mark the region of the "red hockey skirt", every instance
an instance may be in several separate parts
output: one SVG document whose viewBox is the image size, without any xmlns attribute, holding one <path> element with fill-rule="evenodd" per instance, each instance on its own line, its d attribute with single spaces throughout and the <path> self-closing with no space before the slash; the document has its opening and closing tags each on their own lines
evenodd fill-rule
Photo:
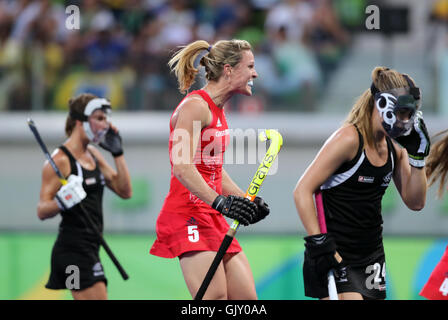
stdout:
<svg viewBox="0 0 448 320">
<path fill-rule="evenodd" d="M 157 220 L 156 227 L 157 238 L 150 249 L 150 254 L 166 258 L 174 258 L 179 256 L 184 253 L 194 251 L 213 251 L 217 252 L 229 228 L 229 224 L 221 214 L 209 213 L 200 213 L 187 215 L 176 213 L 161 212 Z M 243 250 L 235 238 L 231 244 L 226 253 L 237 253 Z"/>
<path fill-rule="evenodd" d="M 433 300 L 448 300 L 448 246 L 447 246 L 443 256 L 432 272 L 427 282 L 424 286 L 420 293 L 420 295 L 428 299 Z"/>
</svg>

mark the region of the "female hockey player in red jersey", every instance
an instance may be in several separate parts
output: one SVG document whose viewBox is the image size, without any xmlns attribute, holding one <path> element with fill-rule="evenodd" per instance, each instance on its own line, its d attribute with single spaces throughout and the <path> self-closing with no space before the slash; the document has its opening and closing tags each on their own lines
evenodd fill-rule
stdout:
<svg viewBox="0 0 448 320">
<path fill-rule="evenodd" d="M 185 281 L 191 295 L 195 296 L 214 257 L 229 227 L 223 215 L 239 221 L 244 225 L 252 224 L 264 218 L 270 212 L 266 203 L 259 197 L 253 202 L 243 197 L 244 193 L 223 169 L 223 154 L 229 141 L 229 133 L 223 105 L 235 94 L 251 95 L 253 82 L 257 75 L 254 64 L 254 57 L 249 43 L 242 40 L 222 40 L 211 46 L 206 41 L 198 40 L 179 50 L 169 63 L 177 77 L 181 93 L 185 92 L 191 87 L 198 71 L 194 66 L 194 62 L 200 54 L 205 54 L 200 60 L 200 64 L 205 67 L 207 83 L 203 89 L 190 92 L 180 103 L 174 111 L 170 119 L 170 134 L 169 147 L 171 170 L 170 189 L 158 217 L 156 226 L 157 238 L 149 253 L 162 257 L 169 258 L 178 257 Z M 247 259 L 238 242 L 234 240 L 227 251 L 214 276 L 203 299 L 257 299 L 253 276 Z"/>
</svg>

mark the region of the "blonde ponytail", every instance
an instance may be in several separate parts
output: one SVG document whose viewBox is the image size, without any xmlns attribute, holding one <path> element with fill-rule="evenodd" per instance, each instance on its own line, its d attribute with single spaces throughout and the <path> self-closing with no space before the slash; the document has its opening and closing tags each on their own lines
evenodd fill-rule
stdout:
<svg viewBox="0 0 448 320">
<path fill-rule="evenodd" d="M 179 85 L 179 89 L 183 94 L 194 84 L 195 78 L 199 70 L 193 66 L 198 55 L 205 50 L 209 51 L 200 59 L 200 65 L 205 66 L 206 79 L 210 81 L 218 81 L 222 73 L 224 65 L 228 64 L 233 67 L 237 65 L 242 60 L 242 50 L 251 50 L 251 46 L 246 40 L 240 40 L 235 39 L 231 40 L 221 40 L 212 46 L 204 40 L 200 40 L 193 42 L 177 51 L 168 64 L 171 71 L 175 73 Z"/>
<path fill-rule="evenodd" d="M 194 83 L 196 75 L 199 70 L 193 66 L 196 58 L 201 51 L 208 49 L 210 45 L 205 41 L 199 40 L 181 48 L 172 58 L 168 63 L 169 66 L 172 72 L 174 72 L 178 80 L 179 90 L 184 94 Z"/>
</svg>

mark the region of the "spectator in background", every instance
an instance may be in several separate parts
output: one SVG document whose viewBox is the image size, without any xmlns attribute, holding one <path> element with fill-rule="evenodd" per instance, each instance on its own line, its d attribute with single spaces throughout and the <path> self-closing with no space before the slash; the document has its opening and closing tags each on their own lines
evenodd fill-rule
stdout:
<svg viewBox="0 0 448 320">
<path fill-rule="evenodd" d="M 429 12 L 428 19 L 428 24 L 426 40 L 425 45 L 425 57 L 431 59 L 431 63 L 436 63 L 436 60 L 440 57 L 436 56 L 442 51 L 445 46 L 446 42 L 447 27 L 448 17 L 448 0 L 436 0 L 433 4 Z"/>
<path fill-rule="evenodd" d="M 20 42 L 24 42 L 29 35 L 29 27 L 30 23 L 38 17 L 41 10 L 50 5 L 48 0 L 39 0 L 35 1 L 23 1 L 17 14 L 14 20 L 14 24 L 12 32 L 11 37 Z"/>
<path fill-rule="evenodd" d="M 121 26 L 116 20 L 110 9 L 101 9 L 92 18 L 90 22 L 90 28 L 83 34 L 81 34 L 82 46 L 75 46 L 75 52 L 81 53 L 82 68 L 73 72 L 68 73 L 60 85 L 61 88 L 55 98 L 55 107 L 62 109 L 66 109 L 65 103 L 67 93 L 73 94 L 79 94 L 85 92 L 91 92 L 98 96 L 102 97 L 109 96 L 112 103 L 117 108 L 124 108 L 127 104 L 127 96 L 131 94 L 130 88 L 132 87 L 135 81 L 135 73 L 132 69 L 128 67 L 128 54 L 130 46 L 130 36 L 126 34 Z"/>
<path fill-rule="evenodd" d="M 448 106 L 447 100 L 448 94 L 447 90 L 448 86 L 448 0 L 436 0 L 432 2 L 431 10 L 428 13 L 428 24 L 425 30 L 425 41 L 423 46 L 424 52 L 423 56 L 427 68 L 431 70 L 432 84 L 436 89 L 436 101 L 437 109 L 443 114 L 447 114 Z"/>
<path fill-rule="evenodd" d="M 167 82 L 166 78 L 163 74 L 168 71 L 166 54 L 153 43 L 157 41 L 157 38 L 161 25 L 153 16 L 148 16 L 143 26 L 134 38 L 130 47 L 129 59 L 130 65 L 136 73 L 136 83 L 135 94 L 132 98 L 134 102 L 133 106 L 137 109 L 161 109 L 164 105 L 163 101 L 167 87 Z"/>
<path fill-rule="evenodd" d="M 302 39 L 305 27 L 312 20 L 314 9 L 310 1 L 304 0 L 288 0 L 275 4 L 267 13 L 264 27 L 267 38 L 267 46 L 262 57 L 257 57 L 257 65 L 260 75 L 266 74 L 260 77 L 260 85 L 272 101 L 303 110 L 312 110 L 314 105 L 313 93 L 320 82 L 320 71 L 311 51 L 303 44 Z"/>
<path fill-rule="evenodd" d="M 196 21 L 194 12 L 188 1 L 182 0 L 171 0 L 160 3 L 152 3 L 150 7 L 150 18 L 147 19 L 142 31 L 139 35 L 138 44 L 133 43 L 140 47 L 140 55 L 144 72 L 140 76 L 143 81 L 140 85 L 143 89 L 142 96 L 143 103 L 142 107 L 146 109 L 162 109 L 173 104 L 178 100 L 180 96 L 177 91 L 169 89 L 176 88 L 176 79 L 169 73 L 167 65 L 169 58 L 170 52 L 176 50 L 178 46 L 182 46 L 193 40 Z"/>
<path fill-rule="evenodd" d="M 332 4 L 329 0 L 319 0 L 311 20 L 305 27 L 303 37 L 305 44 L 311 48 L 314 52 L 321 69 L 323 77 L 323 85 L 326 86 L 332 73 L 337 67 L 341 59 L 350 40 L 349 35 L 341 26 L 333 9 Z"/>
<path fill-rule="evenodd" d="M 283 1 L 280 1 L 270 9 L 267 13 L 265 24 L 265 29 L 269 38 L 275 38 L 277 35 L 280 28 L 284 27 L 286 31 L 286 36 L 288 40 L 297 41 L 301 40 L 305 27 L 309 23 L 313 17 L 313 12 L 314 10 L 309 0 L 287 0 Z"/>
<path fill-rule="evenodd" d="M 0 64 L 8 70 L 8 75 L 0 81 L 0 109 L 4 109 L 7 102 L 10 108 L 15 110 L 28 109 L 32 106 L 41 110 L 46 104 L 45 95 L 45 85 L 52 85 L 51 69 L 61 65 L 57 48 L 59 46 L 57 37 L 62 37 L 61 30 L 57 22 L 61 16 L 61 8 L 47 0 L 38 0 L 36 1 L 2 1 L 0 5 L 0 12 L 11 19 L 13 25 L 9 25 L 8 38 L 3 40 L 3 44 L 0 49 L 3 53 Z M 41 42 L 46 42 L 44 51 L 39 51 Z M 49 29 L 43 25 L 47 23 L 51 25 Z M 33 60 L 36 56 L 39 60 Z M 49 35 L 44 35 L 45 31 Z"/>
<path fill-rule="evenodd" d="M 57 40 L 58 20 L 52 13 L 49 7 L 43 7 L 40 13 L 30 24 L 30 33 L 31 37 L 29 46 L 33 50 L 29 50 L 29 57 L 31 61 L 29 65 L 32 80 L 32 87 L 35 106 L 39 109 L 43 109 L 49 104 L 53 90 L 57 85 L 61 71 L 64 62 L 63 49 L 61 45 Z"/>
<path fill-rule="evenodd" d="M 267 94 L 278 103 L 282 103 L 297 107 L 303 110 L 309 110 L 313 109 L 314 102 L 312 98 L 315 88 L 319 86 L 320 82 L 320 71 L 318 66 L 310 49 L 306 47 L 302 41 L 303 33 L 307 24 L 312 20 L 314 10 L 309 1 L 299 0 L 289 0 L 275 5 L 268 11 L 264 27 L 267 35 L 267 46 L 264 54 L 260 58 L 257 51 L 257 65 L 260 75 L 266 74 L 260 77 L 260 85 Z"/>
<path fill-rule="evenodd" d="M 12 28 L 13 20 L 13 16 L 9 14 L 5 11 L 3 11 L 3 9 L 0 4 L 0 48 L 4 47 L 4 45 L 7 41 Z"/>
<path fill-rule="evenodd" d="M 83 0 L 80 9 L 82 11 L 80 27 L 81 27 L 81 31 L 83 34 L 88 32 L 91 28 L 92 21 L 98 12 L 105 9 L 105 7 L 101 5 L 100 1 L 98 0 Z"/>
<path fill-rule="evenodd" d="M 245 2 L 234 0 L 213 0 L 198 8 L 198 19 L 202 22 L 208 23 L 214 30 L 214 35 L 213 40 L 218 41 L 221 39 L 230 39 L 234 37 L 234 35 L 246 25 L 247 25 L 250 18 L 251 10 L 250 6 Z"/>
<path fill-rule="evenodd" d="M 147 10 L 142 10 L 143 4 L 143 0 L 130 0 L 126 2 L 126 8 L 123 9 L 120 15 L 119 19 L 125 31 L 134 37 L 138 34 L 140 30 L 150 15 Z"/>
<path fill-rule="evenodd" d="M 84 48 L 86 61 L 89 69 L 94 72 L 109 71 L 115 71 L 121 68 L 124 64 L 126 58 L 127 42 L 114 30 L 115 24 L 115 20 L 112 14 L 109 11 L 103 10 L 96 14 L 92 20 L 91 28 L 93 32 L 92 39 Z"/>
<path fill-rule="evenodd" d="M 171 50 L 180 45 L 185 45 L 193 39 L 193 33 L 192 31 L 195 24 L 195 18 L 193 10 L 188 6 L 188 2 L 185 0 L 172 0 L 167 2 L 167 5 L 160 10 L 156 16 L 156 19 L 159 25 L 159 31 L 153 44 L 158 46 L 158 50 L 163 51 L 164 56 L 168 54 L 166 50 Z"/>
<path fill-rule="evenodd" d="M 314 51 L 327 80 L 330 73 L 336 66 L 345 42 L 335 17 L 328 18 L 331 5 L 326 1 L 327 8 L 322 3 L 317 10 L 324 13 L 314 15 L 315 4 L 322 0 L 255 0 L 249 1 L 227 0 L 194 1 L 180 0 L 130 0 L 126 1 L 106 0 L 0 0 L 0 70 L 7 75 L 0 74 L 0 110 L 13 105 L 14 109 L 44 107 L 65 109 L 68 97 L 85 91 L 94 92 L 97 96 L 109 96 L 114 106 L 135 109 L 162 109 L 176 102 L 180 97 L 176 90 L 176 80 L 167 70 L 168 56 L 177 48 L 196 39 L 204 39 L 212 43 L 222 39 L 242 38 L 247 40 L 255 34 L 261 46 L 254 44 L 254 50 L 261 55 L 258 61 L 260 73 L 271 74 L 259 82 L 265 94 L 296 105 L 286 91 L 298 90 L 310 93 L 309 85 L 316 83 L 315 63 L 310 56 L 309 50 Z M 81 13 L 80 30 L 68 30 L 65 26 L 65 6 L 69 4 L 78 5 Z M 323 15 L 327 23 L 323 27 L 320 22 L 313 23 Z M 301 43 L 302 38 L 307 40 L 308 49 Z M 43 17 L 51 21 L 36 22 Z M 304 105 L 311 107 L 312 103 L 305 102 Z M 31 83 L 35 76 L 39 79 Z M 33 50 L 35 46 L 42 49 Z"/>
<path fill-rule="evenodd" d="M 18 5 L 10 5 L 16 12 L 14 19 L 14 24 L 11 37 L 22 43 L 29 41 L 32 36 L 32 30 L 31 25 L 36 19 L 40 19 L 44 17 L 51 17 L 51 19 L 56 19 L 58 23 L 54 26 L 57 40 L 63 39 L 66 35 L 65 20 L 65 8 L 60 5 L 49 0 L 35 0 L 33 1 L 25 0 L 23 1 L 18 1 Z"/>
<path fill-rule="evenodd" d="M 20 77 L 17 73 L 18 53 L 14 44 L 10 38 L 11 31 L 13 25 L 14 15 L 8 3 L 2 0 L 0 3 L 0 111 L 5 110 L 7 106 L 8 98 L 8 93 L 11 87 L 15 86 L 20 81 Z"/>
<path fill-rule="evenodd" d="M 274 87 L 275 95 L 283 97 L 287 100 L 289 97 L 291 106 L 297 107 L 297 99 L 302 110 L 312 110 L 313 106 L 312 94 L 319 85 L 320 77 L 320 70 L 310 50 L 304 46 L 301 42 L 288 39 L 286 28 L 280 28 L 273 46 L 272 54 L 279 76 L 277 85 Z"/>
<path fill-rule="evenodd" d="M 70 72 L 71 67 L 76 67 L 84 65 L 86 63 L 84 57 L 84 48 L 87 42 L 93 41 L 94 36 L 94 32 L 92 32 L 92 22 L 96 15 L 102 10 L 106 10 L 106 7 L 101 4 L 99 0 L 84 0 L 80 3 L 77 3 L 80 7 L 82 14 L 80 17 L 80 30 L 71 30 L 64 44 L 64 54 L 66 61 L 67 72 Z"/>
<path fill-rule="evenodd" d="M 12 17 L 15 19 L 24 8 L 29 4 L 30 0 L 0 0 L 0 14 L 3 15 L 7 15 Z"/>
</svg>

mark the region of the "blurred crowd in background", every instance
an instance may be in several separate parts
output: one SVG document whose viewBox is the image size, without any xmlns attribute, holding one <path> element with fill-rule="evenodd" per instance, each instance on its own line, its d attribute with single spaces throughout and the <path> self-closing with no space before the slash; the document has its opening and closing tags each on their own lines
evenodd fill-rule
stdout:
<svg viewBox="0 0 448 320">
<path fill-rule="evenodd" d="M 212 44 L 218 40 L 235 38 L 249 40 L 256 56 L 256 66 L 259 76 L 255 84 L 253 97 L 235 99 L 228 108 L 240 112 L 271 110 L 274 103 L 277 110 L 312 111 L 338 67 L 350 51 L 353 35 L 365 30 L 366 8 L 373 1 L 363 0 L 114 0 L 0 0 L 0 110 L 66 110 L 68 98 L 83 92 L 90 92 L 111 100 L 114 108 L 128 110 L 172 110 L 181 97 L 174 77 L 166 64 L 178 47 L 201 38 Z M 448 7 L 447 0 L 434 1 L 433 21 L 442 21 L 446 26 Z M 65 10 L 71 5 L 79 7 L 80 29 L 67 29 L 66 22 L 72 12 Z M 205 84 L 198 80 L 193 90 Z"/>
<path fill-rule="evenodd" d="M 264 102 L 236 103 L 232 108 L 243 111 L 248 108 L 268 109 L 269 101 L 275 101 L 277 106 L 299 110 L 312 110 L 317 95 L 326 85 L 350 46 L 351 36 L 364 21 L 366 0 L 247 0 L 86 0 L 82 1 L 46 0 L 0 0 L 0 110 L 66 110 L 68 97 L 87 91 L 111 99 L 114 107 L 129 110 L 163 110 L 172 109 L 180 99 L 175 79 L 167 67 L 167 62 L 172 54 L 179 47 L 197 39 L 207 40 L 211 44 L 221 39 L 238 38 L 248 40 L 253 47 L 259 78 L 256 82 L 254 98 Z M 72 12 L 65 12 L 69 5 L 77 5 L 80 13 L 80 30 L 71 30 L 66 27 L 66 20 Z M 203 85 L 199 80 L 195 86 Z"/>
</svg>

